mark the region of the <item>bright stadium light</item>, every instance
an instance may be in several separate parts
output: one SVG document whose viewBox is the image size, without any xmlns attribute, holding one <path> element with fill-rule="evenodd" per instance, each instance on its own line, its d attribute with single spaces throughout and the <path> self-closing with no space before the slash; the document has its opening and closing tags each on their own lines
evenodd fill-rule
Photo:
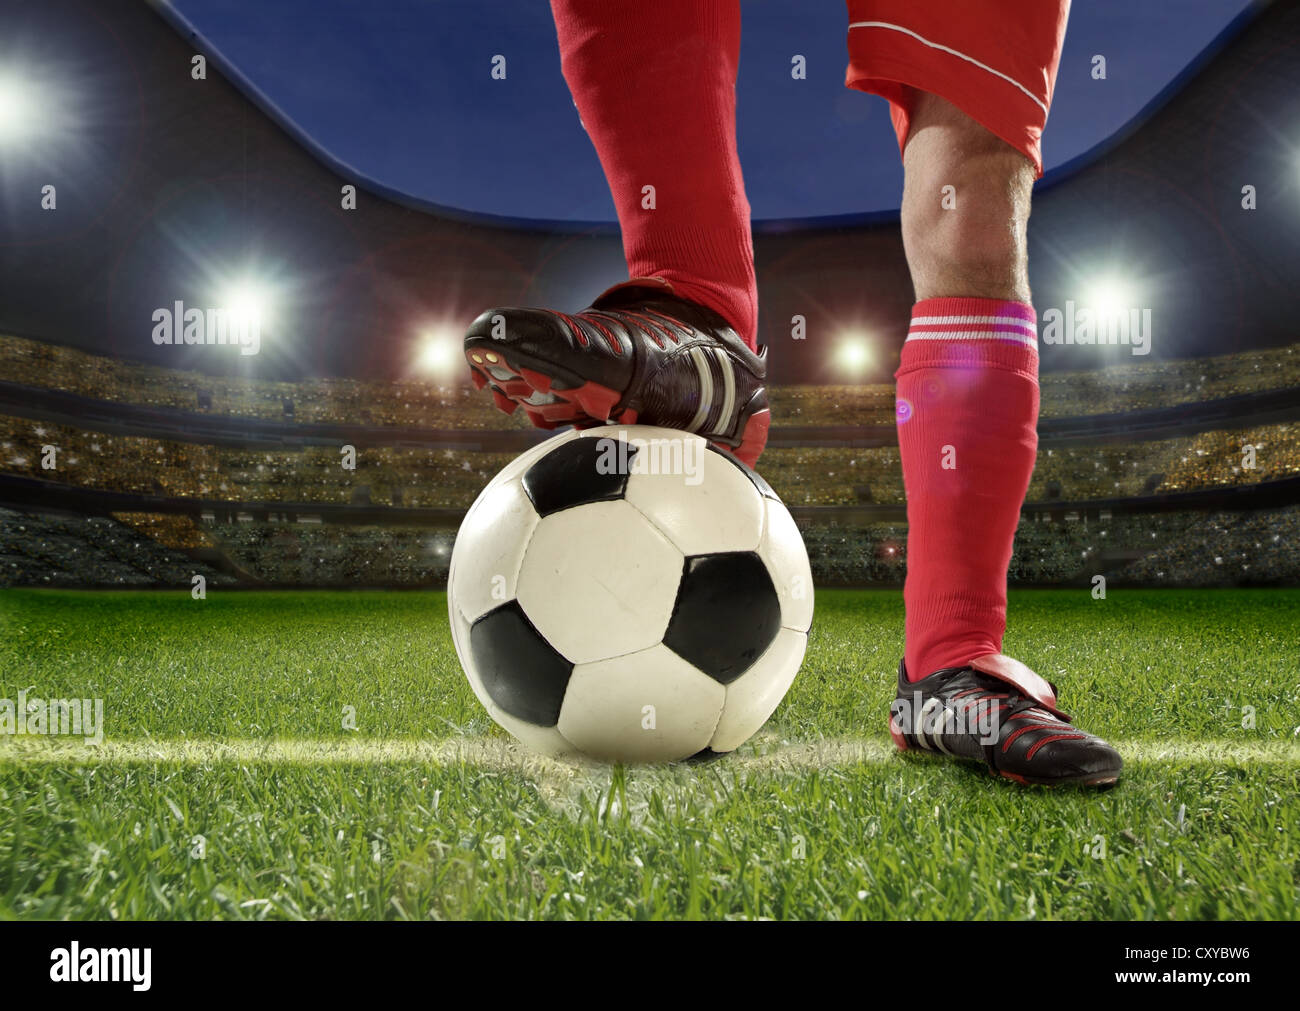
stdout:
<svg viewBox="0 0 1300 1011">
<path fill-rule="evenodd" d="M 217 301 L 217 307 L 229 315 L 233 320 L 268 327 L 274 319 L 275 301 L 274 292 L 270 286 L 254 279 L 243 279 L 229 283 L 221 292 Z"/>
<path fill-rule="evenodd" d="M 1082 306 L 1092 311 L 1096 319 L 1105 320 L 1121 316 L 1126 317 L 1130 310 L 1139 307 L 1136 293 L 1132 286 L 1119 277 L 1112 275 L 1096 279 L 1085 289 Z"/>
<path fill-rule="evenodd" d="M 460 351 L 461 343 L 458 331 L 449 326 L 439 325 L 427 329 L 421 334 L 415 362 L 417 370 L 424 374 L 441 378 L 448 378 L 459 368 L 463 360 Z"/>
<path fill-rule="evenodd" d="M 852 377 L 858 377 L 870 367 L 873 361 L 873 356 L 870 342 L 866 335 L 856 331 L 844 334 L 839 339 L 835 352 L 835 363 L 841 372 Z"/>
<path fill-rule="evenodd" d="M 0 144 L 8 144 L 25 139 L 32 131 L 37 121 L 36 112 L 36 103 L 31 89 L 13 75 L 0 75 Z"/>
</svg>

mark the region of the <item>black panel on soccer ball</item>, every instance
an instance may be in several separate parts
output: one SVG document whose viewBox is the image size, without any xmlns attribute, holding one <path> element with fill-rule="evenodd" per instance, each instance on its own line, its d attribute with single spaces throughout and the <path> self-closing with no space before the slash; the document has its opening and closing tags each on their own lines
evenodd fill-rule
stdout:
<svg viewBox="0 0 1300 1011">
<path fill-rule="evenodd" d="M 688 557 L 672 615 L 663 643 L 712 678 L 725 685 L 740 677 L 766 651 L 781 627 L 781 605 L 769 573 L 761 558 L 755 552 L 731 552 Z"/>
<path fill-rule="evenodd" d="M 584 437 L 565 443 L 544 456 L 529 468 L 522 480 L 523 488 L 539 514 L 543 517 L 568 508 L 595 502 L 619 500 L 624 496 L 632 461 L 637 453 L 637 446 L 602 437 Z"/>
<path fill-rule="evenodd" d="M 517 601 L 513 601 L 475 620 L 470 630 L 470 650 L 476 670 L 489 696 L 505 713 L 536 726 L 550 727 L 556 725 L 573 665 L 553 649 L 527 618 Z"/>
<path fill-rule="evenodd" d="M 708 449 L 725 459 L 743 473 L 747 478 L 764 497 L 780 502 L 780 497 L 762 477 L 756 471 L 749 467 L 732 454 L 720 448 L 712 443 L 708 443 Z"/>
</svg>

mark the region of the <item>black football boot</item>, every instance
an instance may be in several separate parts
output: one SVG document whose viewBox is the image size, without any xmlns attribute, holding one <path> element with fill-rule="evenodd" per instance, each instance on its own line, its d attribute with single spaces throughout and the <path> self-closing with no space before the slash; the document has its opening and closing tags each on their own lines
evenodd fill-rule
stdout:
<svg viewBox="0 0 1300 1011">
<path fill-rule="evenodd" d="M 941 669 L 916 682 L 908 682 L 904 665 L 900 661 L 898 695 L 891 707 L 890 732 L 895 744 L 902 750 L 922 750 L 937 755 L 984 762 L 992 773 L 1028 785 L 1076 784 L 1099 787 L 1115 784 L 1123 767 L 1119 753 L 1105 741 L 1070 724 L 1072 719 L 1057 708 L 1056 688 L 1024 664 L 1001 654 L 988 654 L 974 659 L 966 666 Z"/>
<path fill-rule="evenodd" d="M 564 424 L 586 427 L 607 422 L 654 425 L 697 433 L 726 449 L 752 468 L 765 446 L 770 418 L 766 389 L 766 348 L 754 353 L 722 317 L 706 307 L 674 295 L 670 283 L 660 278 L 637 278 L 606 290 L 588 309 L 572 314 L 540 308 L 498 308 L 485 311 L 472 322 L 463 342 L 475 385 L 491 389 L 497 407 L 510 414 L 522 405 L 533 425 L 550 430 Z"/>
</svg>

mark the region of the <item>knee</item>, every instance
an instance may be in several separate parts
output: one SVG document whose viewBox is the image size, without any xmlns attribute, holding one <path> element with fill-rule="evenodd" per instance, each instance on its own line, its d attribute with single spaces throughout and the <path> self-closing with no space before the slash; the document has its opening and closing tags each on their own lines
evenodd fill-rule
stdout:
<svg viewBox="0 0 1300 1011">
<path fill-rule="evenodd" d="M 968 295 L 1028 300 L 1026 234 L 1034 172 L 1031 161 L 947 102 L 927 96 L 914 115 L 904 158 L 905 182 L 902 210 L 903 240 L 919 298 L 941 295 Z"/>
</svg>

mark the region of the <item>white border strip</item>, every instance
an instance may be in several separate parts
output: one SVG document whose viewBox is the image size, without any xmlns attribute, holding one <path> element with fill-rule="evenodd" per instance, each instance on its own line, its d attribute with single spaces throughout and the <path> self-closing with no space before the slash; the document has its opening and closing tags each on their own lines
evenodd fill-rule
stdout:
<svg viewBox="0 0 1300 1011">
<path fill-rule="evenodd" d="M 931 41 L 903 26 L 877 21 L 851 22 L 848 29 L 861 28 L 883 28 L 893 30 L 909 36 L 929 47 L 960 58 L 1011 84 L 1018 89 L 1047 114 L 1049 107 L 1028 89 L 1013 78 L 961 52 Z"/>
<path fill-rule="evenodd" d="M 272 765 L 463 764 L 488 768 L 523 770 L 538 764 L 574 771 L 586 767 L 595 770 L 610 768 L 584 759 L 548 758 L 531 753 L 506 736 L 458 736 L 441 739 L 375 738 L 324 739 L 110 739 L 95 747 L 71 738 L 0 738 L 0 767 L 57 765 L 72 766 L 170 763 L 192 765 L 267 763 Z M 1143 764 L 1186 763 L 1238 764 L 1253 768 L 1272 766 L 1300 768 L 1300 741 L 1293 739 L 1256 740 L 1236 739 L 1109 739 L 1126 761 Z M 898 751 L 886 738 L 850 737 L 784 743 L 776 732 L 765 731 L 734 754 L 706 767 L 711 769 L 780 768 L 810 768 L 863 763 L 875 764 L 897 760 Z M 643 773 L 668 772 L 670 767 L 637 767 Z"/>
<path fill-rule="evenodd" d="M 696 367 L 700 380 L 700 401 L 696 413 L 689 423 L 686 430 L 693 433 L 699 431 L 706 421 L 713 406 L 713 382 L 707 358 L 703 349 L 698 346 L 690 349 L 689 354 Z"/>
<path fill-rule="evenodd" d="M 1037 338 L 1017 333 L 985 331 L 912 331 L 906 336 L 906 341 L 919 340 L 1008 340 L 1018 342 L 1037 350 Z"/>
<path fill-rule="evenodd" d="M 968 324 L 1003 325 L 1015 325 L 1031 331 L 1036 331 L 1036 322 L 1019 317 L 1009 316 L 922 316 L 912 317 L 911 326 L 926 325 L 947 325 Z"/>
</svg>

